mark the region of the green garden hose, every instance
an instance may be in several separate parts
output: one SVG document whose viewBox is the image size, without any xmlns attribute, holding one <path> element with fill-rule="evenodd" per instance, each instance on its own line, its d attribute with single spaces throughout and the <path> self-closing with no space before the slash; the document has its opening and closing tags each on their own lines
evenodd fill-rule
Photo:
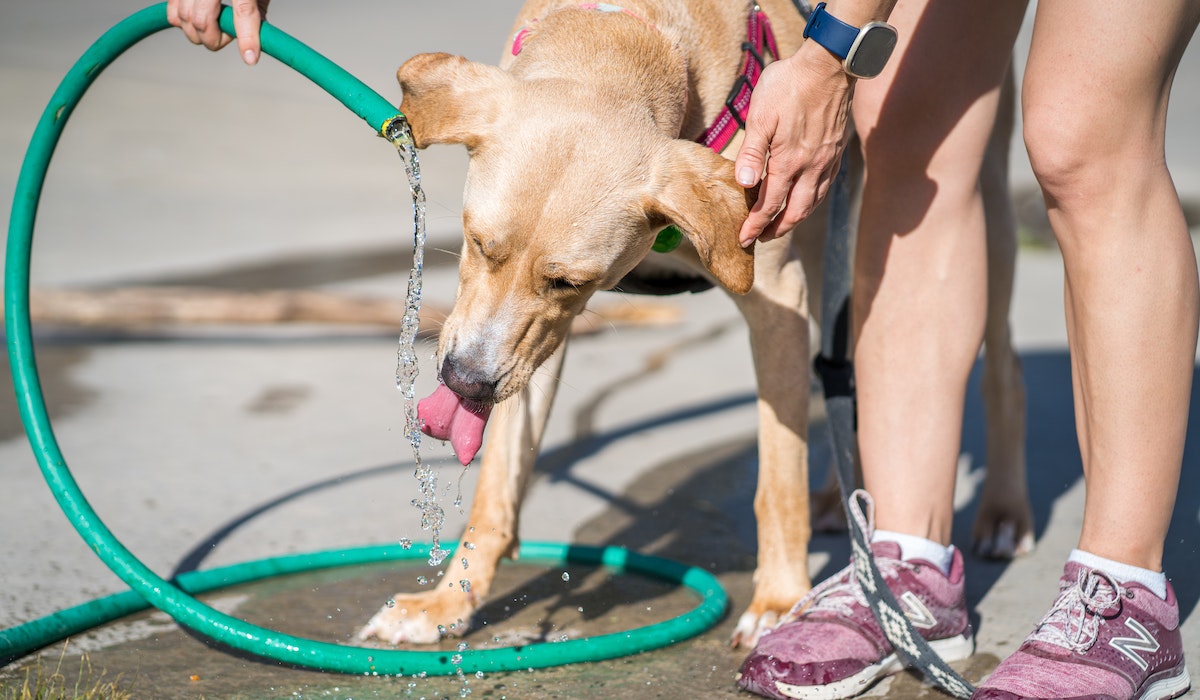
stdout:
<svg viewBox="0 0 1200 700">
<path fill-rule="evenodd" d="M 72 475 L 54 437 L 36 368 L 29 310 L 30 263 L 35 217 L 49 162 L 71 112 L 100 72 L 124 51 L 151 34 L 168 28 L 165 2 L 131 15 L 100 37 L 72 67 L 52 97 L 34 132 L 18 179 L 9 227 L 5 276 L 5 321 L 9 356 L 19 410 L 29 440 L 46 481 L 64 514 L 96 555 L 132 589 L 0 632 L 0 665 L 60 639 L 153 605 L 180 624 L 229 647 L 287 664 L 343 673 L 392 675 L 422 673 L 433 675 L 526 669 L 613 658 L 658 648 L 696 635 L 710 628 L 723 615 L 728 598 L 716 578 L 701 569 L 612 547 L 600 548 L 547 543 L 527 543 L 520 548 L 523 561 L 548 564 L 573 563 L 597 565 L 652 576 L 685 585 L 700 596 L 700 603 L 690 612 L 656 624 L 601 636 L 507 648 L 465 650 L 460 658 L 447 652 L 367 649 L 299 638 L 246 623 L 203 604 L 190 594 L 271 577 L 323 568 L 427 557 L 429 548 L 416 545 L 407 550 L 396 544 L 284 556 L 185 574 L 172 583 L 155 574 L 118 541 L 93 510 Z M 270 24 L 261 26 L 262 50 L 314 81 L 380 133 L 401 114 L 388 101 L 329 60 Z M 234 35 L 232 9 L 225 7 L 219 20 L 223 31 Z"/>
</svg>

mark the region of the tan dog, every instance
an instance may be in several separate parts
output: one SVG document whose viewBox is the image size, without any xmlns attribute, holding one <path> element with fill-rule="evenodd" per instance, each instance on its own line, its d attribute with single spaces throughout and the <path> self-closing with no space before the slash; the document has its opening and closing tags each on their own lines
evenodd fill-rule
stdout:
<svg viewBox="0 0 1200 700">
<path fill-rule="evenodd" d="M 732 163 L 695 142 L 719 114 L 742 66 L 751 3 L 722 0 L 638 0 L 618 8 L 555 0 L 532 0 L 513 24 L 519 52 L 509 50 L 498 68 L 443 54 L 416 55 L 399 69 L 406 113 L 420 148 L 435 143 L 462 143 L 470 153 L 463 214 L 464 242 L 457 302 L 441 333 L 438 356 L 443 387 L 422 406 L 435 434 L 450 439 L 464 464 L 474 453 L 493 405 L 497 423 L 486 445 L 469 523 L 474 547 L 451 556 L 447 581 L 469 577 L 459 561 L 469 559 L 470 592 L 445 587 L 419 595 L 397 595 L 359 634 L 392 643 L 437 641 L 440 629 L 463 633 L 487 594 L 499 562 L 517 549 L 518 513 L 553 398 L 570 323 L 596 291 L 715 282 L 731 293 L 749 328 L 759 394 L 759 480 L 755 502 L 758 531 L 758 559 L 753 597 L 737 624 L 732 643 L 750 645 L 811 587 L 806 563 L 810 526 L 807 460 L 810 325 L 801 241 L 820 241 L 825 223 L 817 216 L 786 238 L 742 250 L 735 236 L 754 198 L 735 183 Z M 993 499 L 982 534 L 989 540 L 998 526 L 1014 528 L 1018 538 L 1030 529 L 1024 493 L 1006 496 L 1025 477 L 1017 449 Z M 798 49 L 804 22 L 789 0 L 761 0 L 784 57 Z M 670 255 L 650 252 L 657 233 L 670 223 L 687 233 L 685 243 Z M 999 320 L 1007 328 L 1007 296 Z"/>
</svg>

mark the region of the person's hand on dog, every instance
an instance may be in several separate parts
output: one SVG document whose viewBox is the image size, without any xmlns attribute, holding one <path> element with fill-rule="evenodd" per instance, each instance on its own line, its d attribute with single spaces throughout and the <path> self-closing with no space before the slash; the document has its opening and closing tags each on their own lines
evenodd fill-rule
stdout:
<svg viewBox="0 0 1200 700">
<path fill-rule="evenodd" d="M 768 65 L 755 88 L 747 117 L 745 137 L 734 164 L 738 183 L 747 188 L 762 182 L 758 197 L 739 233 L 739 241 L 746 247 L 756 240 L 767 241 L 783 235 L 808 216 L 824 198 L 837 171 L 846 141 L 854 79 L 846 74 L 839 61 L 814 42 L 806 42 L 795 55 Z"/>
<path fill-rule="evenodd" d="M 222 32 L 219 26 L 219 17 L 222 7 L 220 0 L 168 0 L 167 15 L 169 23 L 180 28 L 192 43 L 205 46 L 214 52 L 229 44 L 234 38 Z M 261 53 L 260 30 L 270 0 L 233 0 L 232 5 L 239 52 L 247 66 L 257 64 Z"/>
</svg>

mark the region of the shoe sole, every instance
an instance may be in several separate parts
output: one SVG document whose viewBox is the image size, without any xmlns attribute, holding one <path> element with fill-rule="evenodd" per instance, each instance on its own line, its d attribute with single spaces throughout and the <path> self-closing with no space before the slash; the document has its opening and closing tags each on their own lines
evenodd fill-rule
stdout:
<svg viewBox="0 0 1200 700">
<path fill-rule="evenodd" d="M 1182 696 L 1190 689 L 1190 676 L 1185 664 L 1181 661 L 1180 665 L 1169 676 L 1156 680 L 1143 688 L 1141 694 L 1137 696 L 1136 700 L 1168 700 Z"/>
<path fill-rule="evenodd" d="M 893 653 L 876 664 L 869 666 L 853 676 L 828 684 L 816 686 L 805 686 L 791 685 L 780 682 L 775 683 L 777 691 L 786 697 L 798 700 L 840 700 L 854 697 L 864 692 L 876 682 L 884 677 L 904 670 L 905 664 Z M 969 658 L 974 652 L 974 639 L 970 634 L 953 637 L 929 642 L 930 648 L 945 661 L 957 661 Z M 1175 696 L 1161 696 L 1162 700 Z M 1185 670 L 1184 681 L 1188 678 Z M 1148 700 L 1152 696 L 1143 696 Z"/>
</svg>

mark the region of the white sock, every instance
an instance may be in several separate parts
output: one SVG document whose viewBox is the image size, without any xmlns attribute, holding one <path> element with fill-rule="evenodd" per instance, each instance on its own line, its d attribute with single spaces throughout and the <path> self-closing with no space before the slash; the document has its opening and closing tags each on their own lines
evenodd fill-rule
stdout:
<svg viewBox="0 0 1200 700">
<path fill-rule="evenodd" d="M 900 545 L 901 559 L 905 561 L 920 560 L 926 561 L 938 567 L 944 575 L 948 576 L 955 549 L 953 545 L 947 546 L 925 538 L 886 530 L 875 530 L 871 542 L 892 542 Z"/>
<path fill-rule="evenodd" d="M 1144 586 L 1162 599 L 1166 599 L 1166 578 L 1164 572 L 1157 572 L 1104 558 L 1079 549 L 1074 549 L 1070 555 L 1069 560 L 1091 569 L 1098 570 L 1110 575 L 1120 583 L 1136 582 Z"/>
</svg>

